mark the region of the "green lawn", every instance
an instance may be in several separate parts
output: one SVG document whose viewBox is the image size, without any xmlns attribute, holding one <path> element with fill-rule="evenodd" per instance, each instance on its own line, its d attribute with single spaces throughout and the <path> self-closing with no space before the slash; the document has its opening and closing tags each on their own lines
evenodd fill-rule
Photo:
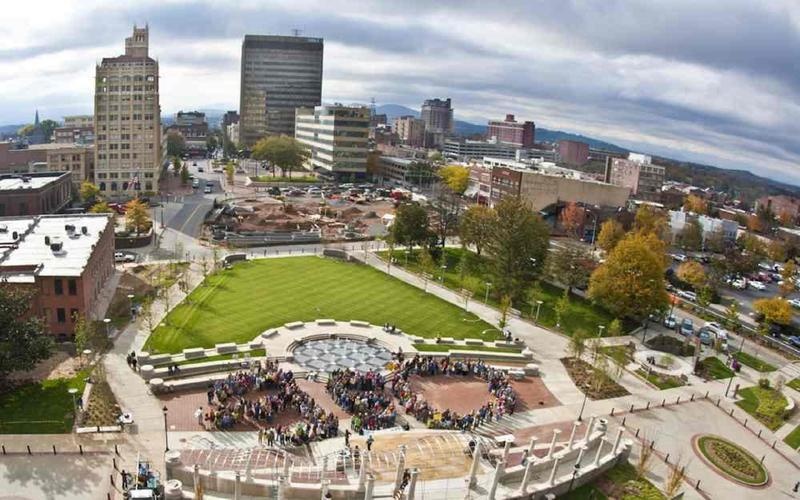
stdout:
<svg viewBox="0 0 800 500">
<path fill-rule="evenodd" d="M 499 347 L 480 345 L 464 345 L 442 344 L 414 344 L 415 350 L 427 352 L 447 352 L 451 350 L 485 351 L 493 352 L 516 353 L 521 353 L 521 349 L 512 347 Z"/>
<path fill-rule="evenodd" d="M 784 438 L 784 442 L 788 445 L 792 447 L 793 449 L 797 449 L 800 445 L 800 426 L 797 426 L 793 431 Z"/>
<path fill-rule="evenodd" d="M 732 377 L 735 373 L 729 368 L 718 358 L 711 356 L 702 360 L 701 363 L 705 368 L 710 379 L 724 379 Z"/>
<path fill-rule="evenodd" d="M 67 433 L 71 432 L 74 418 L 72 396 L 68 393 L 68 389 L 73 387 L 79 390 L 75 397 L 82 395 L 85 385 L 85 379 L 91 371 L 89 367 L 72 378 L 47 380 L 37 383 L 24 385 L 0 396 L 0 434 L 46 434 Z"/>
<path fill-rule="evenodd" d="M 787 404 L 786 398 L 775 390 L 755 386 L 742 389 L 737 392 L 742 399 L 735 404 L 757 419 L 768 428 L 774 431 L 781 427 L 784 423 L 783 412 Z"/>
<path fill-rule="evenodd" d="M 486 283 L 492 281 L 487 270 L 488 260 L 470 252 L 468 270 L 465 274 L 466 278 L 462 281 L 459 264 L 462 259 L 463 250 L 459 248 L 446 248 L 443 255 L 446 268 L 444 278 L 444 285 L 454 290 L 469 289 L 473 294 L 472 300 L 485 301 L 487 288 Z M 579 296 L 572 294 L 567 312 L 563 315 L 560 331 L 569 335 L 581 328 L 590 336 L 598 334 L 598 325 L 608 326 L 614 318 L 608 311 Z M 556 316 L 554 307 L 559 299 L 563 296 L 564 290 L 548 283 L 542 282 L 538 297 L 543 303 L 539 309 L 538 323 L 555 330 Z M 394 250 L 395 265 L 406 268 L 412 272 L 421 274 L 422 270 L 418 262 L 419 250 L 414 250 L 408 254 L 407 265 L 405 249 L 399 248 Z M 536 303 L 525 302 L 511 305 L 520 311 L 523 316 L 532 319 L 536 316 Z M 489 286 L 488 304 L 498 308 L 499 298 Z M 436 262 L 435 272 L 431 273 L 438 283 L 442 274 L 441 262 Z M 377 252 L 381 258 L 387 259 L 389 251 Z M 628 331 L 635 327 L 631 324 L 624 324 L 623 330 Z"/>
<path fill-rule="evenodd" d="M 796 378 L 785 384 L 795 390 L 800 391 L 800 378 Z"/>
<path fill-rule="evenodd" d="M 734 358 L 744 365 L 752 368 L 760 372 L 768 372 L 775 371 L 777 368 L 773 365 L 755 356 L 740 351 L 734 354 Z"/>
<path fill-rule="evenodd" d="M 227 360 L 232 359 L 235 355 L 240 360 L 245 359 L 245 355 L 249 354 L 251 358 L 266 356 L 266 349 L 256 349 L 245 353 L 231 353 L 212 356 L 201 358 L 193 358 L 171 364 L 180 366 L 201 363 Z"/>
<path fill-rule="evenodd" d="M 422 337 L 480 338 L 493 341 L 501 337 L 499 331 L 474 315 L 370 267 L 315 257 L 294 257 L 281 259 L 267 259 L 237 263 L 232 269 L 220 271 L 210 277 L 168 315 L 166 325 L 157 327 L 146 343 L 145 349 L 154 353 L 176 353 L 187 347 L 213 347 L 216 343 L 230 342 L 243 343 L 251 340 L 265 330 L 295 321 L 310 321 L 321 318 L 330 318 L 343 321 L 362 320 L 377 324 L 392 323 L 405 332 Z"/>
<path fill-rule="evenodd" d="M 660 389 L 662 390 L 685 386 L 685 385 L 679 377 L 664 375 L 660 375 L 654 372 L 649 373 L 643 369 L 639 369 L 635 372 L 643 378 Z"/>
</svg>

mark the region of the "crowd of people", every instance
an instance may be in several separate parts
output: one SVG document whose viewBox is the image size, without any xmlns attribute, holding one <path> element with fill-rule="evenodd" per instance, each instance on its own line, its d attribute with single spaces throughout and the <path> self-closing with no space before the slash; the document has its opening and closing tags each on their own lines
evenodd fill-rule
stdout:
<svg viewBox="0 0 800 500">
<path fill-rule="evenodd" d="M 284 371 L 271 361 L 266 361 L 255 365 L 252 369 L 230 374 L 226 379 L 215 381 L 207 390 L 208 407 L 203 418 L 205 425 L 220 429 L 230 429 L 240 422 L 248 422 L 260 428 L 266 427 L 263 437 L 269 444 L 290 445 L 298 445 L 338 435 L 339 427 L 338 418 L 331 412 L 327 412 L 307 393 L 298 386 L 291 370 Z M 293 426 L 273 425 L 276 415 L 288 409 L 297 410 L 303 421 Z"/>
<path fill-rule="evenodd" d="M 416 355 L 412 359 L 402 362 L 391 385 L 391 393 L 397 398 L 407 414 L 411 415 L 431 428 L 470 430 L 493 420 L 498 420 L 505 414 L 512 414 L 515 409 L 517 397 L 506 373 L 489 366 L 480 360 L 453 360 L 449 358 L 435 359 L 431 357 L 426 358 Z M 463 416 L 449 409 L 442 410 L 435 408 L 416 394 L 412 389 L 409 380 L 410 375 L 433 376 L 440 374 L 454 376 L 476 376 L 486 381 L 488 390 L 494 398 L 477 409 Z"/>
<path fill-rule="evenodd" d="M 359 372 L 347 369 L 339 369 L 330 373 L 326 385 L 326 389 L 335 403 L 346 411 L 353 414 L 351 421 L 351 426 L 355 432 L 361 433 L 365 430 L 375 430 L 394 426 L 396 421 L 397 413 L 391 397 L 385 390 L 386 383 L 384 377 L 376 371 Z"/>
</svg>

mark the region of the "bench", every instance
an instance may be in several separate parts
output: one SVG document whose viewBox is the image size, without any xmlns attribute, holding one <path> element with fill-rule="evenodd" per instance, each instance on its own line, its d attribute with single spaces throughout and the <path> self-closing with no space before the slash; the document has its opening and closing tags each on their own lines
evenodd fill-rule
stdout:
<svg viewBox="0 0 800 500">
<path fill-rule="evenodd" d="M 539 365 L 534 363 L 529 363 L 525 365 L 523 369 L 527 375 L 534 376 L 539 376 Z"/>
<path fill-rule="evenodd" d="M 238 351 L 237 345 L 234 343 L 225 343 L 221 344 L 216 344 L 216 350 L 218 354 L 234 353 Z"/>
<path fill-rule="evenodd" d="M 485 345 L 485 343 L 482 339 L 468 338 L 463 341 L 467 345 Z"/>
<path fill-rule="evenodd" d="M 326 325 L 336 325 L 336 321 L 332 319 L 316 319 L 316 324 L 321 326 Z"/>
<path fill-rule="evenodd" d="M 254 350 L 263 348 L 263 344 L 261 340 L 255 339 L 257 340 L 250 341 L 248 345 L 248 349 L 250 350 Z"/>
<path fill-rule="evenodd" d="M 441 344 L 454 344 L 456 343 L 454 338 L 448 337 L 441 337 L 436 339 L 436 343 Z"/>
<path fill-rule="evenodd" d="M 522 369 L 515 368 L 507 371 L 508 375 L 512 378 L 516 380 L 521 380 L 525 378 L 526 374 L 526 372 Z"/>
<path fill-rule="evenodd" d="M 369 322 L 357 320 L 352 320 L 349 322 L 351 326 L 362 327 L 369 327 L 371 326 Z"/>
<path fill-rule="evenodd" d="M 277 335 L 279 330 L 275 329 L 271 329 L 263 332 L 261 335 L 262 338 L 270 338 Z"/>
<path fill-rule="evenodd" d="M 296 329 L 301 328 L 305 326 L 305 323 L 300 321 L 295 321 L 297 322 L 293 322 L 287 323 L 283 326 L 288 329 Z"/>
<path fill-rule="evenodd" d="M 183 354 L 186 359 L 193 359 L 207 356 L 204 348 L 187 348 L 183 350 Z"/>
</svg>

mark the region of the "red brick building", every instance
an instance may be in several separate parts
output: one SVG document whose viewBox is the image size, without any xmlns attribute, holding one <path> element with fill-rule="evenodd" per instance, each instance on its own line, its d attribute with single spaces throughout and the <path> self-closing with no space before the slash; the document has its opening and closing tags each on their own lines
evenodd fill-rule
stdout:
<svg viewBox="0 0 800 500">
<path fill-rule="evenodd" d="M 0 218 L 0 286 L 20 286 L 34 289 L 33 312 L 43 319 L 48 333 L 64 340 L 74 335 L 75 316 L 81 315 L 94 320 L 101 319 L 105 313 L 101 295 L 114 272 L 114 232 L 112 218 L 106 214 L 83 214 L 79 215 L 45 215 L 33 217 Z"/>
<path fill-rule="evenodd" d="M 499 142 L 516 146 L 525 149 L 529 149 L 534 147 L 535 135 L 535 125 L 533 121 L 517 122 L 513 114 L 507 114 L 504 121 L 489 121 L 487 135 L 490 139 L 494 137 Z"/>
<path fill-rule="evenodd" d="M 7 173 L 26 173 L 30 171 L 32 164 L 40 162 L 43 163 L 47 161 L 47 152 L 45 149 L 33 148 L 24 148 L 18 149 L 13 147 L 12 143 L 8 142 L 0 142 L 0 174 Z"/>
<path fill-rule="evenodd" d="M 587 163 L 589 158 L 589 144 L 578 141 L 568 140 L 562 140 L 558 142 L 558 154 L 560 162 L 564 163 L 571 166 L 581 166 Z"/>
<path fill-rule="evenodd" d="M 70 172 L 19 174 L 0 175 L 0 217 L 9 216 L 23 216 L 44 214 L 58 212 L 69 204 L 72 190 L 72 176 Z"/>
</svg>

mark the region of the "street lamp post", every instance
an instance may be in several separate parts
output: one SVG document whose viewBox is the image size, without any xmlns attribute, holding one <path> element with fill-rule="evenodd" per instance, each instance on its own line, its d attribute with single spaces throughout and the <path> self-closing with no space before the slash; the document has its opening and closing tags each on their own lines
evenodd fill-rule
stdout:
<svg viewBox="0 0 800 500">
<path fill-rule="evenodd" d="M 584 396 L 577 420 L 579 422 L 583 421 L 582 420 L 582 415 L 584 410 L 588 395 L 588 392 L 584 392 Z"/>
<path fill-rule="evenodd" d="M 538 320 L 541 306 L 543 303 L 543 301 L 542 300 L 538 300 L 536 301 L 537 309 L 536 307 L 535 323 L 539 324 L 538 323 Z"/>
<path fill-rule="evenodd" d="M 603 333 L 606 327 L 605 325 L 598 325 L 598 337 L 602 337 L 603 335 Z"/>
<path fill-rule="evenodd" d="M 73 387 L 68 389 L 68 393 L 72 396 L 73 408 L 73 415 L 74 421 L 77 420 L 77 409 L 76 394 L 79 390 Z"/>
<path fill-rule="evenodd" d="M 164 419 L 165 439 L 165 452 L 169 452 L 168 431 L 167 419 L 168 409 L 166 405 L 165 405 L 162 409 Z"/>
<path fill-rule="evenodd" d="M 132 294 L 128 294 L 127 297 L 129 301 L 129 306 L 132 320 L 133 318 L 134 320 L 135 312 L 134 303 L 133 301 L 136 295 Z"/>
<path fill-rule="evenodd" d="M 581 466 L 579 463 L 575 463 L 573 467 L 573 471 L 571 477 L 570 482 L 568 486 L 568 492 L 571 492 L 575 480 L 579 472 Z"/>
<path fill-rule="evenodd" d="M 105 318 L 104 317 L 103 322 L 105 325 L 106 333 L 107 337 L 110 337 L 111 336 L 110 331 L 110 325 L 111 321 L 109 318 Z"/>
<path fill-rule="evenodd" d="M 732 373 L 734 373 L 730 378 L 726 388 L 725 395 L 725 397 L 727 397 L 731 386 L 733 381 L 735 377 L 735 372 Z"/>
<path fill-rule="evenodd" d="M 405 252 L 405 263 L 406 269 L 408 266 L 408 262 L 410 251 L 411 250 L 406 249 Z"/>
<path fill-rule="evenodd" d="M 488 299 L 489 291 L 492 286 L 492 284 L 491 282 L 487 282 L 485 283 L 486 287 L 486 290 L 484 302 L 486 304 L 488 303 Z"/>
<path fill-rule="evenodd" d="M 443 285 L 444 280 L 445 270 L 446 272 L 447 266 L 448 265 L 442 265 L 441 267 L 442 271 L 441 278 L 441 282 Z"/>
</svg>

